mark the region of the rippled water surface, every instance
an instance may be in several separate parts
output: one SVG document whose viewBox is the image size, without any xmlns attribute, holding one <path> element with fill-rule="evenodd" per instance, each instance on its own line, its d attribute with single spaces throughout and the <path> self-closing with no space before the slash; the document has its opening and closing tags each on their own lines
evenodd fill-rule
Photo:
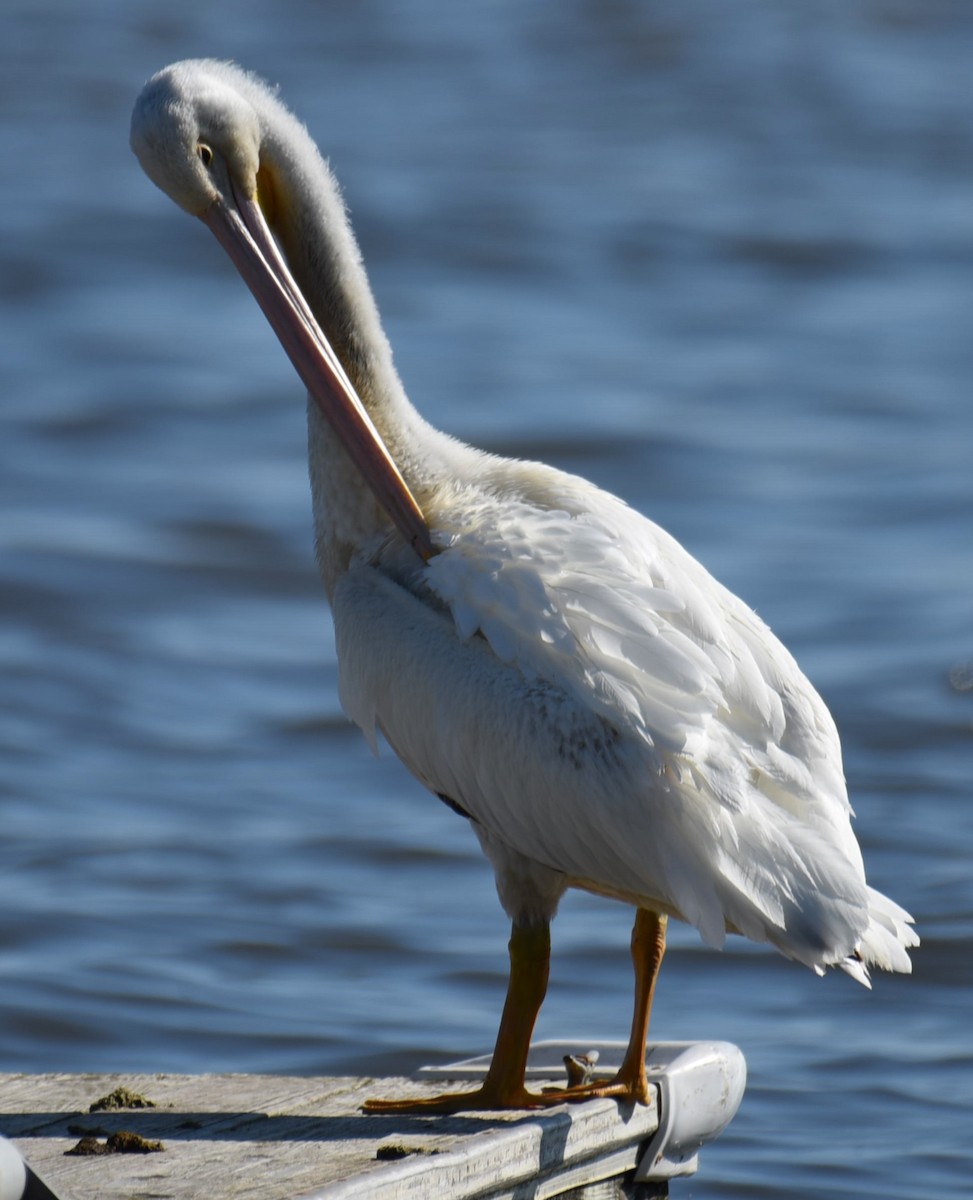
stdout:
<svg viewBox="0 0 973 1200">
<path fill-rule="evenodd" d="M 254 305 L 209 237 L 147 183 L 127 149 L 128 113 L 143 79 L 170 60 L 203 53 L 233 58 L 277 81 L 326 151 L 343 184 L 404 380 L 434 422 L 491 449 L 546 459 L 594 478 L 664 524 L 781 633 L 836 713 L 870 878 L 916 913 L 924 942 L 913 978 L 881 978 L 870 995 L 842 976 L 823 980 L 749 943 L 713 955 L 689 929 L 675 931 L 653 1019 L 656 1037 L 732 1039 L 746 1052 L 752 1080 L 740 1115 L 680 1196 L 968 1196 L 973 1095 L 973 737 L 973 500 L 970 313 L 973 309 L 973 129 L 968 102 L 973 10 L 948 0 L 522 5 L 227 3 L 12 0 L 0 16 L 0 615 L 0 1067 L 7 1070 L 385 1071 L 490 1047 L 504 989 L 506 928 L 487 868 L 466 825 L 423 792 L 386 752 L 376 761 L 338 708 L 331 624 L 312 563 L 301 390 Z M 540 1036 L 622 1037 L 629 1009 L 628 912 L 576 894 L 556 922 L 554 975 Z"/>
</svg>

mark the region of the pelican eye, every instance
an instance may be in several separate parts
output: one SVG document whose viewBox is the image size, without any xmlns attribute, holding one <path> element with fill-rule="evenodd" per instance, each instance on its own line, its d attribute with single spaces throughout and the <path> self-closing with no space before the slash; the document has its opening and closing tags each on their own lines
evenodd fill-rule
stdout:
<svg viewBox="0 0 973 1200">
<path fill-rule="evenodd" d="M 211 147 L 204 143 L 198 143 L 197 148 L 197 152 L 202 163 L 205 168 L 209 169 L 212 164 L 214 156 Z"/>
</svg>

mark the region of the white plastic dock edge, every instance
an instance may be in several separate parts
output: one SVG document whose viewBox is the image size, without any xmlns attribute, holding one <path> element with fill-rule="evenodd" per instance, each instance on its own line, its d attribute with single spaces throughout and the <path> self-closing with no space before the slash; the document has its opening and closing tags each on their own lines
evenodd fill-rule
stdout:
<svg viewBox="0 0 973 1200">
<path fill-rule="evenodd" d="M 0 1200 L 21 1200 L 26 1187 L 27 1176 L 26 1169 L 18 1151 L 11 1143 L 4 1138 L 0 1137 Z"/>
<path fill-rule="evenodd" d="M 647 1076 L 659 1089 L 659 1129 L 653 1137 L 636 1171 L 635 1181 L 659 1180 L 694 1173 L 698 1167 L 697 1154 L 702 1146 L 718 1137 L 735 1115 L 744 1094 L 746 1083 L 746 1064 L 742 1052 L 733 1044 L 722 1042 L 661 1043 L 647 1050 Z"/>
</svg>

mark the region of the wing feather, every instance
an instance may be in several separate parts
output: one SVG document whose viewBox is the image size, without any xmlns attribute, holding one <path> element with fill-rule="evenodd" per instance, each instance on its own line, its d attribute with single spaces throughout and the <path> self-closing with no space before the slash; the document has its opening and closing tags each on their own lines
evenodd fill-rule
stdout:
<svg viewBox="0 0 973 1200">
<path fill-rule="evenodd" d="M 451 796 L 499 841 L 585 887 L 661 906 L 697 925 L 706 941 L 721 946 L 727 928 L 773 944 L 816 969 L 834 962 L 867 979 L 861 958 L 902 969 L 905 914 L 865 886 L 861 855 L 851 827 L 837 734 L 826 708 L 782 645 L 752 611 L 718 583 L 664 531 L 584 481 L 518 464 L 529 484 L 499 496 L 493 488 L 471 488 L 466 504 L 452 499 L 444 548 L 420 571 L 365 566 L 349 572 L 334 595 L 342 697 L 349 714 L 367 730 L 381 729 L 404 761 L 431 789 Z"/>
</svg>

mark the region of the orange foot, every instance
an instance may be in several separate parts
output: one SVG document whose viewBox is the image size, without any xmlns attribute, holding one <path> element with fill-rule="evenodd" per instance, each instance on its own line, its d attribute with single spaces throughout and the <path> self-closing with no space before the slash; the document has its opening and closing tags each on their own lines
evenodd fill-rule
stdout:
<svg viewBox="0 0 973 1200">
<path fill-rule="evenodd" d="M 552 1107 L 564 1103 L 577 1103 L 596 1098 L 613 1098 L 625 1103 L 650 1104 L 649 1086 L 644 1076 L 633 1080 L 617 1076 L 613 1079 L 565 1088 L 545 1088 L 540 1094 L 529 1092 L 523 1087 L 502 1092 L 496 1089 L 483 1087 L 470 1092 L 445 1094 L 424 1098 L 419 1097 L 394 1100 L 367 1100 L 361 1110 L 370 1114 L 448 1114 L 472 1111 L 497 1111 L 515 1109 L 532 1109 Z"/>
<path fill-rule="evenodd" d="M 446 1114 L 473 1111 L 497 1111 L 515 1109 L 534 1109 L 554 1106 L 574 1097 L 558 1093 L 556 1089 L 538 1094 L 529 1092 L 522 1087 L 501 1092 L 493 1088 L 482 1087 L 471 1092 L 449 1093 L 426 1098 L 418 1097 L 393 1100 L 368 1100 L 362 1106 L 362 1111 L 371 1114 Z"/>
<path fill-rule="evenodd" d="M 609 1080 L 597 1081 L 573 1087 L 544 1089 L 544 1095 L 551 1098 L 554 1103 L 568 1102 L 573 1103 L 599 1098 L 613 1098 L 626 1103 L 648 1105 L 651 1099 L 649 1087 L 646 1077 L 642 1075 L 631 1078 L 625 1075 L 620 1074 Z"/>
</svg>

